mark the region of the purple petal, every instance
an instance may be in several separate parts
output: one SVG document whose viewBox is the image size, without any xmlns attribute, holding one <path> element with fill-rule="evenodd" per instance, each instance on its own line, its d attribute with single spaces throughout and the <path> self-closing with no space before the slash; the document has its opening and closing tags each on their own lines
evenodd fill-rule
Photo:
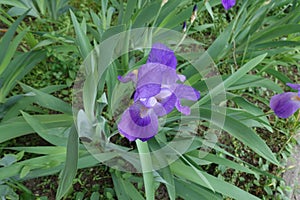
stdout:
<svg viewBox="0 0 300 200">
<path fill-rule="evenodd" d="M 174 109 L 177 99 L 175 94 L 171 93 L 167 96 L 160 95 L 160 94 L 156 96 L 157 100 L 157 102 L 153 108 L 155 113 L 159 116 L 163 116 L 169 113 Z"/>
<path fill-rule="evenodd" d="M 159 43 L 156 43 L 155 45 L 154 43 L 149 54 L 149 56 L 147 62 L 148 63 L 159 63 L 165 65 L 174 69 L 176 69 L 177 64 L 177 60 L 173 51 L 163 44 Z"/>
<path fill-rule="evenodd" d="M 300 107 L 300 97 L 296 94 L 298 93 L 291 92 L 287 92 L 285 93 L 279 94 L 272 97 L 270 101 L 270 106 L 271 108 L 278 117 L 283 118 L 287 118 L 294 114 Z"/>
<path fill-rule="evenodd" d="M 227 10 L 234 6 L 236 4 L 236 0 L 222 0 L 223 8 L 224 6 L 225 10 Z"/>
<path fill-rule="evenodd" d="M 153 137 L 157 134 L 158 130 L 158 118 L 157 116 L 153 111 L 146 108 L 139 102 L 136 102 L 124 112 L 118 124 L 118 129 L 121 134 L 125 136 L 128 140 L 133 141 L 137 139 L 141 139 L 139 140 L 145 141 Z"/>
<path fill-rule="evenodd" d="M 135 83 L 137 82 L 137 72 L 135 69 L 134 71 L 129 73 L 126 75 L 122 77 L 123 76 L 118 76 L 118 80 L 123 83 L 126 83 L 132 81 Z"/>
<path fill-rule="evenodd" d="M 136 101 L 141 98 L 148 98 L 152 97 L 156 95 L 160 92 L 161 88 L 161 85 L 159 84 L 146 84 L 148 85 L 144 85 L 137 88 L 134 96 L 134 100 Z"/>
<path fill-rule="evenodd" d="M 197 90 L 196 91 L 193 87 L 181 84 L 177 84 L 177 86 L 174 92 L 177 98 L 180 99 L 185 99 L 189 100 L 196 101 L 200 98 L 200 94 Z"/>
<path fill-rule="evenodd" d="M 285 85 L 287 85 L 293 89 L 296 90 L 298 90 L 298 95 L 300 98 L 300 84 L 296 84 L 288 83 Z"/>
<path fill-rule="evenodd" d="M 168 67 L 164 65 L 156 63 L 149 63 L 144 65 L 139 69 L 138 78 L 136 89 L 135 100 L 139 99 L 140 98 L 149 98 L 156 95 L 160 92 L 162 85 L 171 85 L 176 83 L 179 78 L 175 70 Z"/>
<path fill-rule="evenodd" d="M 179 99 L 178 98 L 175 105 L 177 109 L 177 110 L 185 115 L 190 115 L 190 111 L 191 112 L 189 107 L 187 106 L 182 106 Z"/>
</svg>

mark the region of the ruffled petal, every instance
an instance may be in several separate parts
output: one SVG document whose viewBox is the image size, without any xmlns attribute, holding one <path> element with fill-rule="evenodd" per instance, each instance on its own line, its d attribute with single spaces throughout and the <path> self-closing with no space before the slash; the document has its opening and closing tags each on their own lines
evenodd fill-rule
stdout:
<svg viewBox="0 0 300 200">
<path fill-rule="evenodd" d="M 143 65 L 139 70 L 138 76 L 138 80 L 137 82 L 135 100 L 137 100 L 140 98 L 148 98 L 157 95 L 160 91 L 160 90 L 163 86 L 164 85 L 172 85 L 176 83 L 179 78 L 175 70 L 170 68 L 165 65 L 164 65 L 157 63 L 150 63 Z"/>
<path fill-rule="evenodd" d="M 294 114 L 299 108 L 300 110 L 300 97 L 298 97 L 297 93 L 291 92 L 287 92 L 285 93 L 279 94 L 272 97 L 270 101 L 270 106 L 271 108 L 278 117 L 283 118 L 287 118 Z"/>
<path fill-rule="evenodd" d="M 177 98 L 180 99 L 185 99 L 193 101 L 197 101 L 200 97 L 200 93 L 192 87 L 187 85 L 179 84 L 178 85 L 177 83 L 176 88 L 174 92 Z"/>
<path fill-rule="evenodd" d="M 143 85 L 137 88 L 134 96 L 134 100 L 136 101 L 142 98 L 148 98 L 152 97 L 156 95 L 160 92 L 161 88 L 161 85 L 159 84 L 146 84 L 148 85 Z"/>
<path fill-rule="evenodd" d="M 158 119 L 157 115 L 152 111 L 154 110 L 149 110 L 143 106 L 140 102 L 136 102 L 124 112 L 118 124 L 118 129 L 121 134 L 125 136 L 128 140 L 133 141 L 137 139 L 144 141 L 148 140 L 156 135 L 158 131 Z"/>
<path fill-rule="evenodd" d="M 223 8 L 224 6 L 225 10 L 227 10 L 234 6 L 236 4 L 236 0 L 222 0 Z"/>
<path fill-rule="evenodd" d="M 163 64 L 171 68 L 176 69 L 177 64 L 177 60 L 175 55 L 173 51 L 163 44 L 159 43 L 156 43 L 155 45 L 154 43 L 149 54 L 148 58 L 147 63 L 158 63 Z"/>
</svg>

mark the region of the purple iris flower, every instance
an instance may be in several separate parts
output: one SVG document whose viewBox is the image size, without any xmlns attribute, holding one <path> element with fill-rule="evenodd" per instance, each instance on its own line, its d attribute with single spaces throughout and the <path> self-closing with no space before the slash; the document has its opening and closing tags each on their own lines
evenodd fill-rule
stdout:
<svg viewBox="0 0 300 200">
<path fill-rule="evenodd" d="M 223 8 L 224 6 L 225 10 L 228 10 L 236 4 L 236 0 L 222 0 Z"/>
<path fill-rule="evenodd" d="M 119 76 L 118 79 L 122 82 L 134 81 L 136 89 L 133 100 L 135 101 L 131 106 L 124 111 L 118 124 L 118 129 L 121 134 L 125 136 L 128 140 L 132 141 L 139 139 L 142 141 L 147 141 L 157 134 L 159 125 L 158 118 L 169 113 L 175 108 L 180 112 L 186 115 L 190 115 L 190 107 L 181 105 L 181 99 L 185 99 L 193 101 L 197 101 L 200 97 L 200 93 L 192 87 L 185 85 L 179 83 L 185 82 L 185 76 L 176 73 L 177 60 L 173 51 L 164 45 L 159 43 L 153 45 L 147 60 L 146 64 L 142 65 L 138 71 L 136 70 L 127 74 L 127 75 L 123 77 Z"/>
<path fill-rule="evenodd" d="M 275 113 L 278 117 L 283 118 L 287 118 L 294 114 L 299 108 L 300 110 L 300 84 L 295 84 L 287 83 L 288 86 L 295 90 L 298 90 L 298 93 L 294 92 L 287 92 L 273 96 L 271 99 L 270 104 L 271 109 L 274 110 Z"/>
</svg>

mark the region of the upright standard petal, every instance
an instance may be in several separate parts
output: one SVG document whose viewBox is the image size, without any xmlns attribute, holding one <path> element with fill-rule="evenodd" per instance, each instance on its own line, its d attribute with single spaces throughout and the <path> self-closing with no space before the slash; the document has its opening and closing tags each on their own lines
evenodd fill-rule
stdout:
<svg viewBox="0 0 300 200">
<path fill-rule="evenodd" d="M 144 65 L 143 65 L 139 70 L 135 96 L 135 100 L 137 100 L 141 98 L 149 98 L 159 94 L 159 93 L 161 89 L 164 85 L 171 85 L 175 84 L 178 79 L 179 81 L 179 77 L 176 73 L 175 69 L 172 69 L 165 65 L 157 63 L 148 63 Z"/>
<path fill-rule="evenodd" d="M 283 118 L 287 118 L 294 114 L 299 108 L 300 110 L 300 97 L 296 94 L 298 93 L 291 92 L 287 92 L 285 93 L 279 94 L 272 97 L 270 102 L 270 106 L 271 108 L 278 117 Z"/>
<path fill-rule="evenodd" d="M 234 6 L 236 4 L 236 0 L 222 0 L 223 8 L 224 6 L 225 10 L 227 10 Z"/>
<path fill-rule="evenodd" d="M 118 129 L 121 134 L 125 136 L 128 140 L 133 141 L 137 139 L 139 139 L 143 141 L 146 141 L 153 137 L 157 134 L 158 130 L 158 118 L 156 114 L 154 113 L 152 109 L 149 109 L 145 107 L 140 103 L 142 102 L 137 101 L 123 113 L 121 119 L 118 124 Z"/>
<path fill-rule="evenodd" d="M 177 60 L 175 55 L 173 51 L 163 44 L 159 43 L 156 43 L 155 45 L 154 43 L 149 54 L 148 58 L 147 63 L 158 63 L 163 64 L 174 69 L 176 69 L 177 64 Z"/>
</svg>

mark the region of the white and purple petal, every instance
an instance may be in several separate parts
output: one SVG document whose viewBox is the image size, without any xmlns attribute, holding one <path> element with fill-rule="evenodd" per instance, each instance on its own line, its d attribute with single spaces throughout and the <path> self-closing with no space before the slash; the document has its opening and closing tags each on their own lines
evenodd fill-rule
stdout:
<svg viewBox="0 0 300 200">
<path fill-rule="evenodd" d="M 299 108 L 300 110 L 300 97 L 296 94 L 298 93 L 290 92 L 284 92 L 286 93 L 279 94 L 272 97 L 270 101 L 270 106 L 271 108 L 278 117 L 283 118 L 287 118 L 294 114 Z"/>
<path fill-rule="evenodd" d="M 177 100 L 176 95 L 171 92 L 168 89 L 168 92 L 162 92 L 158 95 L 156 96 L 157 102 L 153 108 L 154 112 L 159 116 L 163 116 L 168 114 L 169 113 L 175 108 L 175 105 Z M 165 89 L 161 91 L 165 91 L 167 89 Z"/>
<path fill-rule="evenodd" d="M 121 134 L 125 136 L 128 140 L 133 141 L 137 139 L 144 141 L 148 140 L 156 135 L 158 131 L 158 118 L 156 114 L 152 110 L 145 107 L 138 101 L 139 102 L 136 102 L 124 112 L 118 124 L 118 129 Z"/>
<path fill-rule="evenodd" d="M 155 45 L 154 43 L 149 54 L 148 58 L 147 63 L 158 63 L 163 64 L 171 68 L 176 69 L 177 64 L 177 60 L 175 55 L 174 52 L 165 45 L 160 43 L 156 43 Z"/>
</svg>

